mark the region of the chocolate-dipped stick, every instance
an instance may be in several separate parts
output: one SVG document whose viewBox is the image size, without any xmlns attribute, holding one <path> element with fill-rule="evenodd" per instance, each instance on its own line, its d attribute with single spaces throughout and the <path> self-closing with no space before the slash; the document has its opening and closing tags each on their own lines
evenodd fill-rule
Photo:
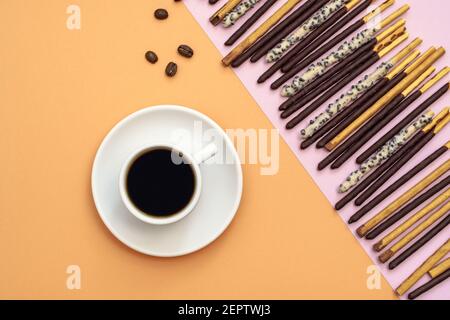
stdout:
<svg viewBox="0 0 450 320">
<path fill-rule="evenodd" d="M 260 59 L 258 57 L 264 56 L 268 51 L 277 46 L 280 41 L 287 37 L 299 27 L 303 31 L 302 26 L 306 27 L 305 33 L 313 31 L 316 25 L 320 22 L 317 18 L 317 14 L 325 13 L 334 12 L 335 8 L 338 8 L 344 5 L 344 0 L 332 0 L 330 3 L 330 0 L 317 0 L 314 4 L 309 7 L 303 14 L 277 34 L 268 39 L 265 44 L 261 45 L 251 57 L 250 61 L 255 62 Z"/>
<path fill-rule="evenodd" d="M 340 145 L 320 163 L 320 167 L 322 168 L 334 161 L 331 167 L 333 169 L 337 169 L 357 151 L 366 141 L 371 139 L 370 131 L 375 129 L 379 130 L 383 128 L 387 119 L 397 111 L 399 113 L 410 104 L 403 103 L 405 98 L 413 91 L 427 78 L 435 71 L 435 67 L 430 67 L 421 75 L 407 88 L 403 92 L 397 96 L 380 111 L 350 137 Z M 406 125 L 400 128 L 400 130 L 408 124 L 404 124 Z"/>
<path fill-rule="evenodd" d="M 304 50 L 293 57 L 282 66 L 281 70 L 284 74 L 290 71 L 298 64 L 300 69 L 296 73 L 300 71 L 319 58 L 338 44 L 362 27 L 378 17 L 378 16 L 395 3 L 395 0 L 386 0 L 386 1 L 345 29 L 343 29 L 348 22 L 353 20 L 339 22 Z M 277 84 L 274 84 L 273 89 L 276 89 Z"/>
<path fill-rule="evenodd" d="M 397 37 L 398 34 L 394 33 L 391 38 L 395 40 L 386 47 L 381 50 L 376 46 L 373 51 L 368 53 L 368 58 L 363 64 L 359 65 L 358 60 L 349 64 L 343 72 L 336 76 L 343 79 L 330 87 L 327 83 L 319 86 L 313 93 L 308 95 L 282 113 L 281 117 L 286 118 L 309 103 L 311 104 L 287 123 L 286 128 L 291 129 L 295 128 L 299 123 L 305 119 L 312 113 L 320 107 L 333 96 L 375 63 L 409 37 L 408 32 Z M 396 56 L 390 61 L 384 63 L 375 71 L 375 75 L 366 76 L 350 89 L 351 91 L 342 95 L 335 104 L 331 104 L 327 110 L 327 113 L 322 113 L 319 117 L 323 119 L 328 118 L 330 110 L 338 104 L 340 110 L 346 106 L 345 101 L 349 101 L 350 97 L 354 95 L 358 96 L 360 91 L 367 90 L 390 71 L 400 58 L 402 58 L 413 50 L 415 46 L 420 44 L 422 40 L 416 39 Z M 326 121 L 322 122 L 317 118 L 311 122 L 307 129 L 312 129 L 313 126 L 320 122 L 318 128 L 312 131 L 317 131 L 321 126 L 325 125 Z M 315 101 L 309 102 L 317 96 L 319 96 Z M 302 129 L 302 135 L 307 131 Z M 376 77 L 376 81 L 372 81 L 373 77 Z M 346 72 L 348 72 L 347 76 L 343 77 Z M 385 45 L 382 41 L 381 45 Z"/>
<path fill-rule="evenodd" d="M 273 27 L 286 15 L 299 3 L 303 0 L 289 0 L 279 9 L 267 20 L 245 39 L 234 48 L 221 62 L 226 66 L 228 66 L 255 43 L 259 39 L 263 36 Z M 311 0 L 297 10 L 296 13 L 303 13 L 307 9 L 308 5 L 312 5 L 315 1 Z M 297 15 L 292 15 L 294 21 L 297 17 Z M 240 64 L 245 61 L 244 59 Z M 280 27 L 281 29 L 284 27 Z M 237 60 L 236 65 L 237 67 Z"/>
<path fill-rule="evenodd" d="M 435 118 L 432 123 L 422 130 L 398 152 L 391 158 L 387 161 L 370 176 L 359 185 L 358 187 L 336 204 L 336 208 L 341 208 L 350 201 L 356 197 L 356 195 L 373 183 L 370 188 L 365 191 L 370 194 L 364 196 L 367 198 L 379 189 L 382 185 L 385 182 L 408 162 L 406 159 L 411 159 L 429 142 L 433 139 L 435 135 L 441 131 L 450 121 L 449 108 L 444 108 Z M 383 223 L 383 227 L 370 232 L 367 236 L 368 239 L 372 239 L 377 236 L 383 231 L 388 223 Z M 361 213 L 357 214 L 360 218 Z"/>
<path fill-rule="evenodd" d="M 361 133 L 361 129 L 355 134 L 351 138 L 347 139 L 343 145 L 346 145 L 346 151 L 342 153 L 339 157 L 331 166 L 332 169 L 337 169 L 349 159 L 367 142 L 371 139 L 391 121 L 425 93 L 432 86 L 428 86 L 431 82 L 435 83 L 444 77 L 450 70 L 450 68 L 444 68 L 431 80 L 421 88 L 410 95 L 409 94 L 413 90 L 415 83 L 414 83 L 401 94 L 407 98 L 392 108 L 387 107 L 372 119 L 375 123 L 371 129 L 366 127 L 366 133 Z M 424 107 L 427 104 L 423 104 L 417 109 L 412 112 L 414 115 L 419 110 L 419 114 L 428 106 Z M 399 129 L 403 127 L 419 115 L 418 114 L 402 126 L 395 126 Z M 392 137 L 390 134 L 390 138 L 386 140 L 383 139 L 384 143 Z M 336 152 L 341 147 L 339 147 L 334 151 Z M 348 144 L 350 140 L 353 144 Z M 422 76 L 426 76 L 425 72 Z M 392 105 L 394 101 L 389 104 Z"/>
<path fill-rule="evenodd" d="M 450 269 L 449 269 L 444 272 L 435 278 L 434 278 L 425 284 L 413 291 L 408 295 L 408 299 L 413 300 L 417 298 L 423 294 L 429 291 L 446 280 L 450 277 Z"/>
<path fill-rule="evenodd" d="M 374 27 L 366 29 L 360 32 L 350 40 L 342 43 L 337 49 L 318 61 L 312 64 L 303 72 L 294 77 L 290 83 L 283 86 L 281 90 L 281 95 L 285 97 L 290 97 L 300 90 L 304 88 L 319 77 L 324 75 L 329 71 L 331 67 L 343 60 L 370 41 L 375 38 L 378 43 L 388 37 L 397 30 L 405 26 L 406 21 L 402 19 L 385 30 L 380 32 L 386 25 L 386 21 L 390 21 L 391 17 L 390 16 Z"/>
<path fill-rule="evenodd" d="M 256 5 L 260 0 L 241 0 L 241 2 L 234 8 L 228 13 L 225 16 L 222 22 L 223 26 L 226 28 L 228 28 L 232 26 Z"/>
<path fill-rule="evenodd" d="M 361 193 L 355 201 L 355 206 L 360 206 L 366 201 L 379 189 L 394 175 L 411 159 L 426 145 L 435 137 L 436 131 L 431 131 L 427 133 L 424 129 L 417 136 L 415 140 L 417 141 L 415 145 L 413 142 L 407 144 L 404 150 L 402 150 L 400 155 L 396 155 L 394 159 L 390 160 L 385 167 L 393 165 L 383 173 L 381 171 L 379 176 L 368 189 Z"/>
<path fill-rule="evenodd" d="M 365 76 L 352 86 L 350 90 L 330 104 L 328 106 L 325 111 L 321 113 L 309 122 L 308 126 L 301 131 L 301 139 L 307 139 L 313 136 L 324 126 L 330 121 L 362 96 L 369 90 L 387 76 L 389 72 L 393 68 L 395 63 L 397 63 L 396 59 L 391 59 L 390 61 L 384 62 L 379 65 L 374 72 Z M 420 55 L 420 51 L 414 50 L 413 52 L 408 54 L 408 55 L 401 64 L 407 65 L 408 64 Z M 408 52 L 414 43 L 421 43 L 421 39 L 416 39 L 398 54 L 395 58 L 401 59 L 403 52 Z"/>
<path fill-rule="evenodd" d="M 359 156 L 356 160 L 357 163 L 361 163 L 367 159 L 374 152 L 382 145 L 393 136 L 398 128 L 402 126 L 411 121 L 414 117 L 414 110 L 400 122 L 397 125 L 378 140 Z M 447 93 L 450 87 L 450 82 L 443 86 L 421 105 L 426 105 L 430 106 L 440 98 L 446 93 Z M 429 89 L 426 87 L 421 88 L 421 94 Z"/>
<path fill-rule="evenodd" d="M 269 28 L 271 29 L 266 31 L 267 33 L 263 35 L 242 52 L 233 59 L 231 66 L 235 68 L 240 66 L 252 56 L 256 52 L 273 38 L 280 34 L 292 24 L 299 20 L 303 20 L 308 13 L 310 16 L 310 12 L 307 12 L 312 6 L 317 4 L 316 0 L 307 0 L 304 4 L 295 10 L 283 20 L 279 24 L 275 23 L 275 24 Z"/>
<path fill-rule="evenodd" d="M 415 224 L 430 213 L 438 208 L 447 201 L 450 197 L 450 190 L 448 187 L 445 191 L 438 196 L 431 202 L 412 216 L 398 227 L 392 231 L 382 239 L 375 244 L 374 243 L 373 249 L 378 252 L 384 249 L 402 234 L 404 233 Z M 385 260 L 381 262 L 385 262 Z"/>
<path fill-rule="evenodd" d="M 292 59 L 284 65 L 280 70 L 285 73 L 271 84 L 271 89 L 276 90 L 291 78 L 313 63 L 337 45 L 346 39 L 363 26 L 379 16 L 383 11 L 393 4 L 394 1 L 387 1 L 379 7 L 334 37 L 324 44 L 320 43 L 321 47 L 317 49 L 318 43 L 316 42 L 311 45 L 311 49 L 307 48 L 304 51 L 312 54 L 302 61 L 297 60 L 297 56 Z M 397 11 L 399 15 L 391 15 L 396 18 L 390 21 L 393 22 L 401 13 L 401 11 Z M 316 48 L 316 52 L 313 52 Z"/>
<path fill-rule="evenodd" d="M 434 152 L 409 171 L 387 188 L 354 214 L 347 223 L 351 224 L 357 221 L 373 209 L 380 203 L 392 194 L 415 176 L 448 151 L 450 147 L 450 141 L 448 143 Z M 396 164 L 383 174 L 383 177 L 390 173 L 391 169 L 397 172 L 411 157 L 403 156 Z M 407 155 L 411 154 L 412 156 L 418 153 L 426 143 L 426 139 L 423 139 L 425 143 L 421 142 L 417 143 L 409 152 Z M 380 188 L 382 186 L 377 185 L 378 180 L 360 196 L 361 198 L 365 193 L 369 197 L 375 193 L 376 188 Z M 375 189 L 372 190 L 373 185 Z"/>
<path fill-rule="evenodd" d="M 359 184 L 363 178 L 371 172 L 390 160 L 397 151 L 413 136 L 417 133 L 417 131 L 424 127 L 432 121 L 434 114 L 434 112 L 430 110 L 421 116 L 411 124 L 402 130 L 364 163 L 356 170 L 349 174 L 347 178 L 340 185 L 338 189 L 340 193 L 345 193 Z"/>
<path fill-rule="evenodd" d="M 315 0 L 309 0 L 289 14 L 295 7 L 299 3 L 304 0 L 289 0 L 282 5 L 279 9 L 246 38 L 237 45 L 221 62 L 226 66 L 232 65 L 233 67 L 237 67 L 244 63 L 248 59 L 264 44 L 299 18 L 315 3 Z M 286 15 L 287 17 L 283 19 Z"/>
<path fill-rule="evenodd" d="M 242 24 L 239 29 L 235 31 L 225 43 L 226 46 L 230 46 L 232 45 L 248 30 L 279 0 L 267 0 L 251 17 Z"/>
<path fill-rule="evenodd" d="M 410 288 L 420 280 L 434 265 L 447 255 L 450 250 L 450 238 L 434 253 L 415 271 L 397 288 L 395 292 L 400 296 L 407 292 Z"/>
<path fill-rule="evenodd" d="M 219 0 L 209 0 L 209 4 L 213 5 L 217 3 Z"/>
<path fill-rule="evenodd" d="M 434 53 L 420 65 L 403 80 L 394 88 L 372 106 L 368 109 L 359 117 L 355 120 L 328 143 L 326 145 L 327 150 L 331 151 L 351 134 L 359 128 L 368 120 L 383 108 L 391 101 L 397 96 L 413 82 L 421 74 L 426 70 L 435 62 L 441 58 L 445 54 L 445 50 L 442 48 L 440 48 Z"/>
<path fill-rule="evenodd" d="M 274 74 L 283 66 L 290 61 L 293 57 L 302 52 L 308 50 L 315 46 L 317 47 L 321 45 L 361 13 L 367 9 L 374 0 L 366 0 L 358 6 L 352 10 L 349 4 L 342 8 L 326 21 L 318 28 L 296 45 L 293 49 L 286 53 L 283 57 L 273 64 L 258 78 L 257 83 L 263 83 Z"/>
<path fill-rule="evenodd" d="M 368 108 L 391 89 L 397 85 L 402 80 L 407 76 L 404 70 L 410 63 L 416 59 L 420 52 L 414 52 L 406 58 L 387 75 L 365 91 L 353 101 L 343 104 L 343 110 L 337 110 L 338 112 L 330 114 L 330 119 L 326 119 L 323 123 L 319 123 L 318 129 L 310 134 L 301 145 L 301 149 L 306 149 L 318 140 L 328 132 L 332 133 L 334 128 L 336 128 L 336 134 L 342 130 L 337 127 L 342 123 L 343 127 L 350 123 L 360 115 Z M 324 144 L 324 145 L 333 138 L 331 136 Z M 348 120 L 347 124 L 343 123 Z"/>
<path fill-rule="evenodd" d="M 286 34 L 279 35 L 264 46 L 256 53 L 252 57 L 251 61 L 255 62 L 265 55 L 266 55 L 266 62 L 270 63 L 279 60 L 284 54 L 286 52 L 311 33 L 322 25 L 334 15 L 338 13 L 340 9 L 344 9 L 346 5 L 354 6 L 362 0 L 331 0 L 322 6 L 307 19 L 299 24 L 295 24 L 289 28 L 286 29 Z"/>
<path fill-rule="evenodd" d="M 363 64 L 359 66 L 355 65 L 350 66 L 351 72 L 341 81 L 332 87 L 328 90 L 321 88 L 321 89 L 326 91 L 319 98 L 312 103 L 295 117 L 287 123 L 286 128 L 288 129 L 292 129 L 305 119 L 312 113 L 321 106 L 333 96 L 341 90 L 362 73 L 370 67 L 376 62 L 380 60 L 385 54 L 407 39 L 408 34 L 406 33 L 395 40 L 392 44 L 393 45 L 386 48 L 379 53 L 370 58 Z M 294 112 L 286 110 L 282 115 L 282 117 L 292 114 Z M 297 104 L 290 109 L 294 110 L 303 106 L 302 104 Z"/>
<path fill-rule="evenodd" d="M 449 225 L 450 221 L 450 215 L 448 215 L 430 230 L 422 237 L 414 243 L 409 247 L 389 264 L 389 268 L 390 270 L 394 269 L 411 256 L 422 247 Z M 431 225 L 431 220 L 434 220 L 437 215 L 443 216 L 447 212 L 449 212 L 450 208 L 450 203 L 446 203 L 440 210 L 433 214 L 430 218 L 425 221 L 415 229 L 411 231 L 412 232 L 403 238 L 400 242 L 396 244 L 395 251 L 404 243 L 416 236 L 426 228 Z M 392 253 L 393 249 L 391 249 L 385 252 L 386 258 L 383 257 L 382 259 L 387 259 L 396 252 Z M 445 212 L 444 208 L 446 208 L 446 212 Z"/>
<path fill-rule="evenodd" d="M 301 100 L 305 98 L 305 96 L 315 89 L 316 87 L 325 83 L 334 83 L 331 81 L 336 81 L 336 79 L 340 79 L 339 76 L 342 70 L 346 68 L 349 65 L 354 63 L 364 55 L 368 53 L 373 51 L 377 43 L 376 39 L 373 39 L 358 49 L 350 55 L 345 59 L 341 61 L 331 68 L 329 72 L 334 76 L 330 77 L 320 77 L 315 80 L 310 84 L 287 99 L 279 106 L 279 110 L 283 111 Z"/>
<path fill-rule="evenodd" d="M 357 108 L 353 108 L 353 104 L 350 112 L 346 110 L 340 114 L 338 114 L 336 118 L 340 119 L 339 122 L 334 125 L 334 127 L 330 128 L 326 125 L 328 129 L 325 135 L 320 139 L 316 145 L 317 148 L 322 148 L 355 120 L 380 99 L 384 97 L 391 90 L 395 88 L 413 71 L 434 53 L 437 49 L 431 48 L 417 59 L 409 66 L 396 75 L 399 70 L 397 67 L 386 76 L 387 80 L 386 85 L 377 91 L 372 91 L 371 95 L 367 95 L 367 98 Z M 345 113 L 345 116 L 341 115 Z"/>
<path fill-rule="evenodd" d="M 349 138 L 345 142 L 340 145 L 323 160 L 319 163 L 319 167 L 321 170 L 333 162 L 332 168 L 334 169 L 338 168 L 343 160 L 352 156 L 354 153 L 350 154 L 354 147 L 358 146 L 360 140 L 363 140 L 366 134 L 386 117 L 396 109 L 403 107 L 402 100 L 423 81 L 431 74 L 435 71 L 435 67 L 430 67 L 408 88 L 390 102 L 379 112 Z M 396 134 L 412 121 L 410 121 L 396 131 Z M 359 149 L 358 147 L 355 151 Z M 376 153 L 378 149 L 374 152 Z"/>
<path fill-rule="evenodd" d="M 347 80 L 350 74 L 359 71 L 358 75 L 369 67 L 378 60 L 376 54 L 370 50 L 350 63 L 345 63 L 345 68 L 334 74 L 329 78 L 321 77 L 314 81 L 311 85 L 306 87 L 288 99 L 286 104 L 281 104 L 279 108 L 281 112 L 281 119 L 286 119 L 312 101 L 327 89 L 331 88 Z M 292 129 L 294 126 L 289 125 L 288 129 Z M 350 68 L 354 68 L 351 73 L 349 70 Z M 341 63 L 335 66 L 340 67 Z"/>
<path fill-rule="evenodd" d="M 434 196 L 447 187 L 450 183 L 450 177 L 447 177 L 441 181 L 403 207 L 398 211 L 380 224 L 366 235 L 366 239 L 373 240 L 400 220 L 411 212 Z"/>
<path fill-rule="evenodd" d="M 449 108 L 445 108 L 433 119 L 432 123 L 419 132 L 413 139 L 407 143 L 396 153 L 380 166 L 375 172 L 362 182 L 350 193 L 336 204 L 336 208 L 341 208 L 350 201 L 352 200 L 365 189 L 369 187 L 366 191 L 365 197 L 367 198 L 379 189 L 388 179 L 394 175 L 407 163 L 407 159 L 411 159 L 427 144 L 433 139 L 435 135 L 441 131 L 447 124 L 450 121 Z M 362 204 L 359 200 L 356 204 L 358 205 Z"/>
<path fill-rule="evenodd" d="M 446 271 L 450 269 L 450 258 L 447 258 L 447 259 L 442 262 L 441 262 L 428 272 L 431 278 L 435 278 L 437 277 Z"/>
<path fill-rule="evenodd" d="M 295 28 L 291 34 L 288 34 L 286 38 L 281 38 L 279 43 L 271 42 L 269 47 L 269 43 L 252 57 L 256 61 L 266 53 L 266 62 L 271 63 L 280 59 L 285 53 L 319 27 L 323 24 L 341 9 L 345 8 L 346 4 L 352 6 L 358 4 L 361 0 L 332 0 L 327 3 L 296 29 Z M 265 50 L 267 48 L 270 50 Z"/>
<path fill-rule="evenodd" d="M 384 263 L 391 259 L 394 255 L 404 248 L 409 244 L 419 235 L 440 219 L 448 212 L 450 211 L 450 203 L 448 203 L 440 209 L 434 213 L 427 219 L 413 229 L 391 247 L 379 256 L 379 261 Z M 446 216 L 448 217 L 442 221 L 444 223 L 441 225 L 436 225 L 437 229 L 439 232 L 449 224 L 450 220 L 450 216 Z M 433 228 L 432 233 L 434 237 L 437 233 Z M 427 242 L 432 238 L 427 235 Z"/>
<path fill-rule="evenodd" d="M 390 171 L 393 164 L 398 162 L 412 147 L 421 149 L 432 139 L 430 132 L 425 138 L 421 135 L 422 131 L 420 131 L 409 141 L 395 153 L 386 161 L 382 164 L 370 175 L 362 181 L 345 196 L 337 202 L 335 206 L 336 210 L 340 210 L 344 207 L 370 186 L 374 184 L 380 176 Z"/>
<path fill-rule="evenodd" d="M 279 111 L 283 111 L 291 110 L 295 111 L 314 100 L 314 97 L 323 92 L 324 88 L 331 88 L 349 75 L 348 66 L 351 65 L 355 67 L 359 67 L 375 56 L 372 50 L 374 46 L 375 40 L 360 50 L 361 55 L 356 55 L 348 58 L 342 61 L 332 68 L 336 70 L 331 77 L 319 77 L 312 83 L 284 101 L 279 107 Z M 286 118 L 286 112 L 282 114 L 282 118 Z"/>
<path fill-rule="evenodd" d="M 281 118 L 286 118 L 318 97 L 301 115 L 301 119 L 297 120 L 295 124 L 290 124 L 286 127 L 291 129 L 301 121 L 324 103 L 376 62 L 389 53 L 409 37 L 409 33 L 405 33 L 405 28 L 403 27 L 396 31 L 377 45 L 371 50 L 363 54 L 350 63 L 347 63 L 339 73 L 331 73 L 332 69 L 328 72 L 314 81 L 303 89 L 295 94 L 292 98 L 296 101 L 281 114 Z M 297 95 L 302 92 L 306 92 L 305 96 Z"/>
<path fill-rule="evenodd" d="M 342 79 L 345 75 L 356 74 L 355 68 L 371 60 L 372 64 L 388 53 L 401 43 L 407 39 L 409 35 L 406 32 L 405 26 L 401 26 L 382 40 L 372 39 L 353 53 L 332 67 L 322 75 L 317 78 L 290 97 L 280 106 L 279 110 L 285 110 L 295 108 L 295 111 L 309 103 L 315 98 L 332 86 L 338 83 L 344 83 Z M 412 48 L 420 43 L 418 39 L 411 46 Z M 346 85 L 351 81 L 347 80 Z"/>
<path fill-rule="evenodd" d="M 447 161 L 403 194 L 397 199 L 392 202 L 385 208 L 376 215 L 361 226 L 357 230 L 357 234 L 361 237 L 363 237 L 370 231 L 384 220 L 391 216 L 399 209 L 405 204 L 412 199 L 447 172 L 450 168 L 450 160 Z"/>
<path fill-rule="evenodd" d="M 214 25 L 218 25 L 230 11 L 238 5 L 241 1 L 242 0 L 229 0 L 217 11 L 209 18 L 210 22 Z"/>
<path fill-rule="evenodd" d="M 400 86 L 402 81 L 435 52 L 437 49 L 431 48 L 411 64 L 410 66 L 403 70 L 400 69 L 403 63 L 396 67 L 382 80 L 382 84 L 386 85 L 377 90 L 370 90 L 369 94 L 365 95 L 356 102 L 358 102 L 356 106 L 352 105 L 339 114 L 316 133 L 309 139 L 314 141 L 320 139 L 316 146 L 318 148 L 322 148 L 343 130 L 367 111 L 371 107 L 391 91 Z M 319 164 L 319 170 L 321 170 L 330 164 L 325 162 L 323 167 Z M 397 76 L 396 73 L 400 71 L 401 71 Z"/>
</svg>

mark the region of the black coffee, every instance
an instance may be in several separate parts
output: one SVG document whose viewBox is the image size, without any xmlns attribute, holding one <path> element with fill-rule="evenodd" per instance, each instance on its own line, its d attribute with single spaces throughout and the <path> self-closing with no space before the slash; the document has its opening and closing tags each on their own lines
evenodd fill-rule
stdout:
<svg viewBox="0 0 450 320">
<path fill-rule="evenodd" d="M 130 167 L 127 178 L 127 189 L 129 197 L 135 206 L 145 213 L 153 216 L 166 217 L 177 213 L 186 207 L 191 200 L 194 192 L 196 183 L 193 169 L 190 164 L 183 163 L 179 164 L 174 162 L 172 158 L 172 151 L 167 149 L 156 149 L 143 154 L 134 161 Z"/>
</svg>

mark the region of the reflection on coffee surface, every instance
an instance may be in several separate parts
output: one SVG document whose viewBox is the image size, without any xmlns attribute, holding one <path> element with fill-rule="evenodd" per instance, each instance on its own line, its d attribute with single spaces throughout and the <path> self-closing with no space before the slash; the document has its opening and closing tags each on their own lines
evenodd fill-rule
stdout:
<svg viewBox="0 0 450 320">
<path fill-rule="evenodd" d="M 196 184 L 194 170 L 191 165 L 183 162 L 180 164 L 172 159 L 172 150 L 162 148 L 149 151 L 139 156 L 131 165 L 128 172 L 126 185 L 129 197 L 134 205 L 143 212 L 149 215 L 159 217 L 166 217 L 177 213 L 184 209 L 189 203 L 193 196 Z"/>
</svg>

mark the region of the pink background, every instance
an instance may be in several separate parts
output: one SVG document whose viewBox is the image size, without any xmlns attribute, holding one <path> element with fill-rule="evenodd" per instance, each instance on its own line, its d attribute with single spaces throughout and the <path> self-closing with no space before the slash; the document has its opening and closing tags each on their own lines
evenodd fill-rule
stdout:
<svg viewBox="0 0 450 320">
<path fill-rule="evenodd" d="M 269 88 L 270 83 L 279 76 L 277 74 L 260 86 L 255 81 L 269 66 L 261 59 L 258 63 L 254 64 L 248 62 L 239 68 L 234 70 L 244 85 L 276 128 L 280 129 L 280 134 L 298 158 L 300 162 L 313 178 L 333 206 L 341 198 L 337 191 L 337 187 L 351 171 L 357 168 L 354 160 L 356 155 L 338 170 L 325 169 L 320 173 L 316 168 L 317 164 L 328 154 L 324 151 L 317 149 L 313 146 L 306 150 L 299 151 L 299 131 L 309 119 L 324 110 L 328 103 L 324 105 L 295 129 L 290 131 L 284 129 L 285 122 L 279 118 L 278 107 L 283 100 L 280 96 L 278 91 L 273 91 Z M 417 36 L 425 40 L 419 49 L 423 52 L 433 45 L 449 49 L 448 24 L 448 13 L 450 9 L 450 2 L 445 0 L 397 0 L 397 3 L 386 11 L 382 16 L 386 16 L 407 2 L 411 7 L 410 11 L 403 17 L 407 19 L 407 26 L 410 37 L 402 47 Z M 379 267 L 391 286 L 395 288 L 408 276 L 431 254 L 449 238 L 449 226 L 446 229 L 394 271 L 387 270 L 386 266 L 377 262 L 377 256 L 371 247 L 380 237 L 373 241 L 367 241 L 356 238 L 372 259 Z M 226 29 L 221 26 L 214 27 L 208 21 L 209 16 L 219 7 L 221 2 L 215 6 L 205 5 L 205 0 L 186 0 L 185 4 L 224 57 L 231 49 L 222 45 L 225 41 L 246 19 L 241 19 L 234 27 Z M 444 130 L 389 181 L 385 185 L 382 190 L 430 154 L 447 142 L 450 135 L 450 126 L 447 126 Z M 429 173 L 440 165 L 448 155 L 446 154 L 382 203 L 365 218 L 350 227 L 353 234 L 356 228 Z M 430 292 L 422 296 L 421 299 L 450 299 L 450 282 L 447 281 Z M 394 125 L 408 113 L 449 80 L 447 77 L 402 113 L 392 124 Z M 339 213 L 345 222 L 357 210 L 350 204 Z M 446 95 L 433 105 L 432 109 L 438 112 L 447 105 L 448 96 Z M 259 20 L 258 25 L 268 17 L 285 2 L 280 0 L 263 18 Z M 439 70 L 449 63 L 448 54 L 435 65 Z M 366 147 L 393 126 L 388 126 L 369 142 Z M 387 60 L 400 50 L 396 49 L 382 61 Z M 373 7 L 377 6 L 384 1 L 374 1 Z M 367 73 L 372 71 L 381 61 L 373 66 Z M 424 277 L 419 284 L 426 281 L 428 277 Z M 333 97 L 330 102 L 334 101 L 337 97 Z M 359 151 L 358 155 L 365 149 Z"/>
</svg>

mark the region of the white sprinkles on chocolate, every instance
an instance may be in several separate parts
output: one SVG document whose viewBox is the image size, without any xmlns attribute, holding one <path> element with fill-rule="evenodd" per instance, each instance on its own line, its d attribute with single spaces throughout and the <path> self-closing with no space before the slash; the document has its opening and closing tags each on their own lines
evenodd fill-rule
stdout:
<svg viewBox="0 0 450 320">
<path fill-rule="evenodd" d="M 272 49 L 268 53 L 266 57 L 266 61 L 270 63 L 275 61 L 281 58 L 285 52 L 289 50 L 293 46 L 320 26 L 327 20 L 337 11 L 343 7 L 350 0 L 332 0 L 323 7 L 297 29 L 286 38 L 284 39 Z"/>
<path fill-rule="evenodd" d="M 394 65 L 392 62 L 382 62 L 372 74 L 366 75 L 354 85 L 353 84 L 349 91 L 338 98 L 335 102 L 330 104 L 325 111 L 321 113 L 314 119 L 310 121 L 308 126 L 305 129 L 301 130 L 301 138 L 306 139 L 312 136 L 327 123 L 344 109 L 351 104 L 368 90 L 374 86 L 378 81 L 387 75 Z"/>
<path fill-rule="evenodd" d="M 225 27 L 229 27 L 233 25 L 244 15 L 256 5 L 260 0 L 244 0 L 225 16 L 223 20 L 223 26 Z"/>
<path fill-rule="evenodd" d="M 351 54 L 374 38 L 374 37 L 381 27 L 377 26 L 372 28 L 366 29 L 360 32 L 349 41 L 342 43 L 336 51 L 331 52 L 328 56 L 313 64 L 301 75 L 295 77 L 290 85 L 284 85 L 281 92 L 281 96 L 288 97 L 293 95 L 318 77 L 324 74 L 330 67 L 343 60 Z"/>
<path fill-rule="evenodd" d="M 361 165 L 359 169 L 351 173 L 343 183 L 339 187 L 339 193 L 345 193 L 360 182 L 364 176 L 380 165 L 398 151 L 412 136 L 431 122 L 434 114 L 431 112 L 427 112 L 419 117 L 418 119 L 403 129 L 395 136 L 384 145 L 375 153 Z"/>
</svg>

